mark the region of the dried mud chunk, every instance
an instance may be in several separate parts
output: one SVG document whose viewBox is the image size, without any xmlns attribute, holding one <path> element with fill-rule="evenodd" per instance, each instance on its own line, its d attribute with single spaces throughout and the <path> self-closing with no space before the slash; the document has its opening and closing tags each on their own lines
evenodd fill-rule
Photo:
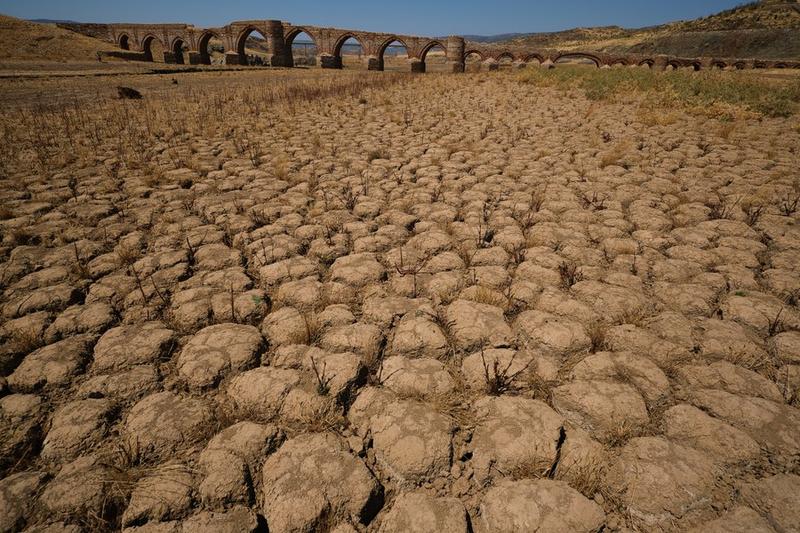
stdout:
<svg viewBox="0 0 800 533">
<path fill-rule="evenodd" d="M 261 335 L 256 327 L 237 324 L 220 324 L 207 327 L 196 333 L 182 349 L 177 360 L 179 374 L 193 387 L 203 388 L 215 385 L 227 372 L 236 372 L 256 364 L 264 343 Z"/>
<path fill-rule="evenodd" d="M 381 331 L 377 326 L 360 322 L 331 329 L 324 334 L 321 340 L 321 344 L 322 348 L 334 353 L 339 352 L 353 352 L 362 356 L 366 359 L 374 358 L 377 354 L 383 339 L 383 335 Z"/>
<path fill-rule="evenodd" d="M 767 355 L 760 340 L 746 328 L 736 322 L 728 320 L 709 319 L 701 321 L 700 326 L 703 332 L 700 341 L 700 347 L 704 355 L 711 357 L 721 357 L 733 362 L 745 364 L 757 364 L 766 359 Z"/>
<path fill-rule="evenodd" d="M 288 441 L 263 463 L 262 510 L 271 531 L 278 533 L 311 531 L 322 526 L 327 517 L 339 517 L 366 524 L 375 516 L 382 501 L 382 488 L 364 464 L 350 453 L 345 442 L 337 436 L 327 433 L 304 434 Z"/>
<path fill-rule="evenodd" d="M 205 505 L 217 508 L 222 508 L 234 503 L 250 504 L 252 497 L 252 479 L 259 470 L 264 457 L 275 450 L 283 438 L 283 433 L 271 425 L 261 425 L 249 422 L 241 422 L 224 430 L 213 438 L 200 454 L 199 463 L 206 475 L 199 487 L 199 494 Z"/>
<path fill-rule="evenodd" d="M 407 317 L 401 320 L 395 329 L 390 345 L 389 354 L 400 355 L 408 357 L 421 357 L 440 358 L 448 352 L 448 342 L 440 327 L 425 317 Z"/>
<path fill-rule="evenodd" d="M 611 285 L 596 281 L 582 281 L 572 285 L 571 290 L 578 299 L 589 304 L 597 312 L 605 316 L 615 317 L 620 316 L 629 310 L 643 307 L 648 301 L 643 291 L 631 288 Z"/>
<path fill-rule="evenodd" d="M 631 324 L 625 324 L 609 328 L 605 334 L 605 342 L 608 349 L 621 352 L 627 351 L 639 354 L 652 360 L 657 364 L 667 366 L 677 359 L 684 357 L 688 353 L 687 349 L 667 340 L 662 339 L 647 330 Z"/>
<path fill-rule="evenodd" d="M 374 388 L 369 388 L 362 391 L 349 410 L 348 417 L 361 436 L 371 436 L 378 463 L 399 483 L 416 485 L 447 474 L 450 468 L 452 445 L 451 440 L 454 429 L 452 421 L 446 416 L 436 412 L 424 403 L 410 400 L 399 400 L 393 394 Z"/>
<path fill-rule="evenodd" d="M 456 300 L 447 307 L 445 315 L 453 337 L 458 348 L 465 351 L 473 351 L 482 347 L 501 347 L 508 346 L 512 340 L 512 332 L 505 320 L 502 309 L 494 306 L 463 300 Z"/>
<path fill-rule="evenodd" d="M 159 379 L 158 373 L 153 365 L 135 365 L 126 370 L 114 373 L 95 376 L 91 377 L 81 384 L 78 390 L 78 395 L 85 397 L 109 397 L 126 400 L 135 399 L 143 395 L 154 392 L 158 387 Z"/>
<path fill-rule="evenodd" d="M 231 267 L 236 267 L 241 266 L 241 253 L 237 250 L 229 247 L 221 243 L 214 243 L 205 245 L 198 248 L 195 252 L 196 267 L 200 270 L 215 271 Z"/>
<path fill-rule="evenodd" d="M 173 346 L 176 340 L 174 332 L 163 327 L 162 323 L 154 322 L 148 322 L 140 325 L 129 325 L 116 327 L 109 330 L 98 340 L 94 350 L 94 362 L 92 367 L 93 371 L 116 370 L 135 365 L 153 363 L 166 356 Z"/>
<path fill-rule="evenodd" d="M 297 280 L 318 274 L 319 265 L 306 257 L 296 257 L 289 259 L 283 260 L 264 266 L 259 269 L 259 278 L 261 282 L 265 287 L 278 285 L 281 282 L 294 279 Z"/>
<path fill-rule="evenodd" d="M 180 447 L 202 439 L 213 425 L 214 419 L 213 412 L 204 401 L 189 397 L 182 397 L 170 392 L 161 392 L 147 396 L 135 404 L 128 413 L 124 424 L 125 436 L 138 444 L 143 451 L 152 451 L 159 455 L 171 453 Z"/>
<path fill-rule="evenodd" d="M 38 311 L 61 311 L 65 309 L 70 305 L 78 303 L 82 298 L 83 294 L 81 290 L 70 285 L 64 283 L 56 285 L 35 289 L 9 301 L 3 307 L 3 316 L 7 319 L 15 318 Z"/>
<path fill-rule="evenodd" d="M 58 408 L 53 415 L 51 426 L 44 441 L 41 455 L 44 459 L 61 461 L 74 459 L 79 453 L 97 444 L 106 434 L 113 406 L 110 401 L 103 399 L 88 399 L 70 402 Z"/>
<path fill-rule="evenodd" d="M 720 361 L 707 365 L 691 365 L 679 367 L 676 373 L 689 385 L 695 389 L 717 389 L 740 395 L 761 397 L 776 402 L 781 402 L 783 398 L 778 387 L 771 381 L 752 371 L 726 361 Z"/>
<path fill-rule="evenodd" d="M 713 311 L 712 306 L 717 295 L 717 291 L 704 285 L 688 283 L 660 282 L 655 282 L 653 290 L 659 300 L 667 307 L 690 316 L 709 316 Z"/>
<path fill-rule="evenodd" d="M 227 395 L 239 409 L 266 417 L 273 416 L 279 412 L 286 396 L 290 391 L 301 382 L 301 374 L 295 370 L 266 367 L 261 367 L 243 373 L 233 378 L 227 388 Z"/>
<path fill-rule="evenodd" d="M 787 332 L 781 333 L 772 338 L 772 344 L 774 347 L 776 355 L 781 359 L 790 363 L 800 363 L 800 331 L 791 331 Z"/>
<path fill-rule="evenodd" d="M 122 523 L 126 526 L 138 524 L 148 521 L 161 521 L 179 518 L 187 513 L 192 505 L 192 495 L 193 479 L 190 471 L 181 464 L 161 465 L 153 472 L 138 480 L 133 487 L 129 503 L 122 517 Z"/>
<path fill-rule="evenodd" d="M 309 337 L 311 332 L 312 322 L 308 319 L 296 309 L 292 307 L 284 307 L 266 316 L 261 325 L 261 329 L 271 346 L 278 346 L 290 344 L 304 344 L 309 342 Z"/>
<path fill-rule="evenodd" d="M 471 388 L 492 393 L 500 393 L 507 389 L 511 389 L 525 385 L 535 370 L 533 355 L 527 351 L 519 351 L 508 349 L 487 349 L 472 354 L 464 358 L 461 367 L 466 384 Z"/>
<path fill-rule="evenodd" d="M 760 398 L 741 396 L 718 390 L 702 389 L 691 393 L 692 404 L 746 432 L 761 445 L 774 452 L 791 454 L 800 452 L 800 412 L 795 408 Z"/>
<path fill-rule="evenodd" d="M 553 407 L 562 415 L 573 423 L 603 438 L 614 438 L 620 434 L 632 430 L 645 424 L 649 421 L 647 409 L 642 397 L 633 386 L 619 382 L 601 380 L 577 381 L 553 389 Z"/>
<path fill-rule="evenodd" d="M 519 481 L 504 481 L 487 491 L 480 505 L 481 514 L 476 524 L 476 533 L 514 533 L 523 531 L 554 532 L 568 531 L 590 533 L 601 529 L 605 521 L 605 516 L 600 506 L 585 497 L 564 482 L 549 480 L 521 480 Z"/>
<path fill-rule="evenodd" d="M 46 478 L 45 474 L 37 472 L 20 472 L 0 480 L 0 532 L 21 531 L 30 512 L 37 493 Z"/>
<path fill-rule="evenodd" d="M 621 487 L 625 488 L 623 501 L 634 520 L 646 529 L 666 528 L 674 520 L 681 519 L 693 511 L 706 509 L 710 506 L 715 474 L 713 463 L 705 454 L 658 437 L 633 438 L 623 448 L 614 469 L 620 477 Z"/>
<path fill-rule="evenodd" d="M 71 379 L 82 371 L 89 357 L 95 337 L 87 334 L 70 337 L 39 349 L 28 355 L 8 378 L 8 383 L 12 390 L 19 391 L 27 391 L 45 387 L 67 385 Z"/>
<path fill-rule="evenodd" d="M 780 474 L 745 484 L 741 488 L 743 500 L 754 509 L 765 515 L 778 531 L 795 531 L 800 529 L 800 476 L 789 474 Z"/>
<path fill-rule="evenodd" d="M 116 470 L 104 465 L 96 456 L 84 456 L 64 465 L 52 481 L 47 484 L 39 499 L 39 503 L 52 514 L 57 516 L 72 515 L 84 515 L 91 514 L 102 517 L 105 512 L 111 511 L 122 503 L 115 500 L 115 493 L 112 489 L 114 483 L 119 481 L 119 476 Z"/>
<path fill-rule="evenodd" d="M 319 304 L 321 296 L 322 285 L 315 276 L 295 281 L 289 281 L 281 284 L 274 297 L 275 301 L 288 306 L 292 306 L 301 309 L 310 309 Z"/>
<path fill-rule="evenodd" d="M 588 356 L 575 365 L 570 376 L 577 380 L 616 380 L 627 379 L 644 396 L 647 401 L 654 401 L 668 393 L 670 386 L 667 376 L 651 361 L 644 357 L 639 357 L 627 352 L 616 353 L 612 352 L 602 352 Z"/>
<path fill-rule="evenodd" d="M 362 253 L 360 254 L 353 254 L 336 259 L 330 269 L 330 276 L 333 281 L 341 282 L 356 287 L 361 287 L 370 283 L 378 282 L 386 276 L 386 272 L 384 268 L 375 258 L 373 254 L 369 253 Z"/>
<path fill-rule="evenodd" d="M 478 482 L 485 482 L 494 474 L 493 469 L 507 475 L 529 471 L 545 472 L 556 460 L 557 448 L 564 422 L 561 416 L 543 402 L 519 397 L 502 396 L 482 398 L 473 407 L 478 421 L 472 441 L 473 458 L 472 462 Z"/>
<path fill-rule="evenodd" d="M 514 328 L 531 347 L 539 347 L 558 354 L 565 354 L 588 348 L 592 344 L 590 339 L 582 325 L 571 320 L 548 313 L 539 311 L 526 311 L 519 315 L 514 324 Z"/>
<path fill-rule="evenodd" d="M 717 461 L 734 463 L 754 458 L 761 452 L 760 446 L 744 432 L 708 415 L 702 411 L 689 405 L 683 404 L 672 407 L 664 413 L 665 427 L 665 435 L 675 442 L 687 445 L 706 453 Z"/>
<path fill-rule="evenodd" d="M 456 498 L 435 498 L 423 492 L 413 492 L 399 495 L 384 518 L 378 531 L 382 533 L 424 533 L 436 531 L 459 533 L 465 533 L 469 531 L 467 521 L 467 514 L 463 504 Z"/>
<path fill-rule="evenodd" d="M 744 506 L 739 506 L 728 511 L 719 518 L 712 520 L 690 530 L 690 533 L 774 533 L 775 531 L 770 525 L 768 521 L 751 508 Z"/>
<path fill-rule="evenodd" d="M 239 506 L 227 511 L 221 512 L 207 511 L 203 511 L 192 516 L 185 520 L 181 525 L 181 533 L 253 533 L 260 529 L 259 521 L 255 512 L 245 507 Z M 272 526 L 269 531 L 273 531 Z"/>
<path fill-rule="evenodd" d="M 765 336 L 770 333 L 770 329 L 778 320 L 785 328 L 800 329 L 800 313 L 790 307 L 786 306 L 784 302 L 770 295 L 752 292 L 748 292 L 746 296 L 731 295 L 722 302 L 720 309 L 726 319 L 730 319 L 752 328 Z"/>
<path fill-rule="evenodd" d="M 406 396 L 413 395 L 425 396 L 446 394 L 454 389 L 453 380 L 443 363 L 437 360 L 428 358 L 410 359 L 399 356 L 388 357 L 383 362 L 381 376 L 383 386 L 397 394 Z"/>
<path fill-rule="evenodd" d="M 81 333 L 90 333 L 99 334 L 115 322 L 113 308 L 105 302 L 94 302 L 83 305 L 75 306 L 68 308 L 58 316 L 46 331 L 46 338 L 51 341 Z"/>
</svg>

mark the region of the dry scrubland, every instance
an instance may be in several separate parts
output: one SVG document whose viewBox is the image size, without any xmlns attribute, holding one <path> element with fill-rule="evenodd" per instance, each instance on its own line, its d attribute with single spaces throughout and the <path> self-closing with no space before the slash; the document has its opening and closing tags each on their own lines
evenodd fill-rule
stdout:
<svg viewBox="0 0 800 533">
<path fill-rule="evenodd" d="M 570 69 L 542 72 L 412 76 L 374 73 L 261 71 L 158 77 L 125 78 L 145 94 L 142 100 L 115 100 L 109 79 L 3 82 L 1 197 L 0 531 L 87 531 L 124 528 L 137 532 L 302 531 L 612 531 L 790 531 L 800 529 L 800 230 L 799 123 L 794 111 L 797 82 L 763 81 L 748 73 L 660 74 Z M 75 83 L 85 84 L 85 99 L 54 98 Z"/>
</svg>

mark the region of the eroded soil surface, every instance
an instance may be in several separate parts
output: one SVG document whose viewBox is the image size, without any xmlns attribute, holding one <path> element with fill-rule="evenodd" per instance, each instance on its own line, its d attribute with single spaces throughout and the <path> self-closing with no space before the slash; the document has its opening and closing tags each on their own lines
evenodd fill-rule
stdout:
<svg viewBox="0 0 800 533">
<path fill-rule="evenodd" d="M 518 83 L 511 73 L 418 77 L 361 94 L 252 111 L 252 106 L 150 142 L 141 153 L 166 169 L 158 175 L 120 158 L 116 139 L 105 140 L 58 171 L 39 171 L 36 165 L 10 165 L 0 187 L 3 210 L 0 315 L 0 531 L 87 531 L 122 528 L 128 532 L 473 531 L 796 531 L 800 529 L 800 197 L 798 119 L 744 119 L 726 123 L 676 110 L 650 110 L 636 101 L 610 104 Z M 214 83 L 204 97 L 224 99 L 225 84 Z M 245 123 L 247 144 L 233 131 Z"/>
</svg>

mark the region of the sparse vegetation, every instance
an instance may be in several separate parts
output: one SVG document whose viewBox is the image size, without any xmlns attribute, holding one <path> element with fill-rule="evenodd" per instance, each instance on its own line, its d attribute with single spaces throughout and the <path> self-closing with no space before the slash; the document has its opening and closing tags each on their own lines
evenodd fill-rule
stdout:
<svg viewBox="0 0 800 533">
<path fill-rule="evenodd" d="M 539 86 L 557 87 L 565 90 L 576 88 L 583 89 L 589 99 L 602 101 L 629 98 L 632 94 L 641 99 L 643 107 L 669 109 L 679 106 L 692 112 L 730 120 L 734 117 L 733 113 L 753 112 L 768 117 L 789 117 L 797 111 L 797 103 L 800 99 L 800 82 L 767 80 L 730 72 L 655 72 L 645 68 L 600 69 L 581 66 L 561 65 L 554 69 L 527 69 L 519 75 L 521 83 Z M 732 106 L 727 109 L 719 104 Z"/>
</svg>

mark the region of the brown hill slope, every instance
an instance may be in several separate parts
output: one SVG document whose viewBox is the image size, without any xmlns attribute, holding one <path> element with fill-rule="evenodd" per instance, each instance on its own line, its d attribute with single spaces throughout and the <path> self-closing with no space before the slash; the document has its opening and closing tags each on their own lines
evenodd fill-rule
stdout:
<svg viewBox="0 0 800 533">
<path fill-rule="evenodd" d="M 691 57 L 700 56 L 755 57 L 767 59 L 791 59 L 800 57 L 800 1 L 763 0 L 743 5 L 717 14 L 689 21 L 682 21 L 640 29 L 627 29 L 616 27 L 580 28 L 558 32 L 525 35 L 505 42 L 509 44 L 543 48 L 569 49 L 582 49 L 626 53 L 656 53 Z"/>
<path fill-rule="evenodd" d="M 91 61 L 96 60 L 97 50 L 113 50 L 114 46 L 108 43 L 48 24 L 38 24 L 3 15 L 0 15 L 0 61 L 36 60 L 41 61 Z"/>
</svg>

